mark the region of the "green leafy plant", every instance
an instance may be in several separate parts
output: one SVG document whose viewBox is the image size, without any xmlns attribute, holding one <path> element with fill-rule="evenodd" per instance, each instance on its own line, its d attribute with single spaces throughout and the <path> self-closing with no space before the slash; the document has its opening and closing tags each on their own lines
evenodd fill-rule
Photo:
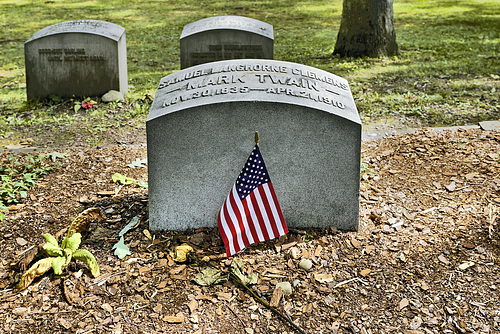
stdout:
<svg viewBox="0 0 500 334">
<path fill-rule="evenodd" d="M 115 173 L 112 177 L 112 182 L 117 183 L 124 185 L 136 185 L 147 189 L 148 187 L 147 183 L 145 181 L 141 180 L 137 180 L 135 179 L 119 173 Z"/>
<path fill-rule="evenodd" d="M 5 217 L 5 212 L 8 212 L 8 209 L 2 201 L 0 201 L 0 223 Z"/>
<path fill-rule="evenodd" d="M 19 203 L 19 201 L 26 198 L 28 194 L 27 191 L 36 185 L 36 181 L 61 164 L 56 159 L 63 159 L 67 155 L 57 152 L 52 152 L 47 154 L 19 156 L 12 155 L 4 162 L 0 166 L 0 222 L 3 221 L 5 212 L 8 212 L 8 205 Z"/>
<path fill-rule="evenodd" d="M 69 228 L 66 236 L 63 240 L 60 247 L 55 237 L 48 233 L 42 234 L 46 242 L 42 247 L 46 254 L 48 256 L 38 261 L 29 268 L 22 276 L 17 286 L 20 291 L 28 287 L 33 281 L 37 277 L 42 275 L 52 268 L 55 275 L 61 275 L 63 268 L 67 266 L 71 261 L 73 259 L 79 260 L 85 262 L 88 266 L 91 272 L 92 276 L 96 277 L 100 275 L 99 267 L 96 259 L 88 250 L 82 249 L 78 249 L 81 242 L 81 233 L 72 233 L 72 229 L 74 224 L 79 222 L 78 217 L 72 223 Z"/>
<path fill-rule="evenodd" d="M 368 163 L 362 157 L 360 165 L 360 174 L 371 174 L 372 170 L 369 167 Z"/>
</svg>

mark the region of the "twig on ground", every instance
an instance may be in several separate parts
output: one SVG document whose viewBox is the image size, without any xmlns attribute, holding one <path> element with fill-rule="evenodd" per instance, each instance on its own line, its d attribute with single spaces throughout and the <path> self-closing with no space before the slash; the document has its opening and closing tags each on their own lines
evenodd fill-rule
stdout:
<svg viewBox="0 0 500 334">
<path fill-rule="evenodd" d="M 486 305 L 485 303 L 475 302 L 469 302 L 469 304 L 470 304 L 477 307 L 485 307 Z"/>
<path fill-rule="evenodd" d="M 355 278 L 343 281 L 337 284 L 333 287 L 334 289 L 346 284 L 347 284 L 353 281 L 358 281 L 365 285 L 368 285 L 368 283 L 357 277 L 355 277 Z"/>
<path fill-rule="evenodd" d="M 42 311 L 38 312 L 31 312 L 30 315 L 34 315 L 43 314 L 41 315 L 48 314 L 54 314 L 54 312 L 45 312 Z M 80 310 L 69 310 L 65 311 L 60 311 L 56 312 L 59 314 L 60 313 L 69 313 L 80 312 Z"/>
<path fill-rule="evenodd" d="M 123 185 L 120 185 L 115 191 L 115 195 L 114 193 L 113 197 L 116 197 L 122 189 L 123 187 Z"/>
<path fill-rule="evenodd" d="M 125 271 L 121 271 L 121 272 L 116 273 L 102 279 L 96 282 L 89 284 L 88 287 L 98 284 L 96 285 L 100 285 L 105 282 L 109 279 L 115 276 L 125 273 Z"/>
<path fill-rule="evenodd" d="M 35 247 L 35 245 L 32 245 L 32 246 L 18 254 L 17 256 L 19 257 L 23 255 L 25 253 L 29 251 Z"/>
<path fill-rule="evenodd" d="M 244 330 L 245 328 L 245 324 L 241 319 L 227 303 L 223 304 L 228 308 L 235 317 L 239 320 L 243 327 Z"/>
<path fill-rule="evenodd" d="M 274 307 L 273 307 L 265 300 L 257 295 L 252 289 L 247 286 L 237 278 L 234 274 L 230 273 L 230 278 L 236 283 L 245 289 L 251 294 L 253 298 L 268 309 L 274 313 L 280 318 L 285 321 L 297 331 L 302 334 L 306 334 L 306 332 L 295 324 L 292 320 L 285 315 L 280 312 L 279 310 Z"/>
<path fill-rule="evenodd" d="M 490 202 L 488 206 L 489 212 L 489 220 L 488 233 L 489 239 L 493 239 L 493 233 L 494 229 L 493 226 L 495 221 L 497 217 L 496 212 L 496 207 L 494 207 Z"/>
<path fill-rule="evenodd" d="M 259 296 L 249 287 L 240 280 L 237 276 L 230 272 L 229 276 L 236 285 L 241 287 L 248 291 L 255 300 L 275 314 L 281 319 L 288 323 L 291 326 L 298 332 L 301 334 L 306 334 L 306 332 L 295 324 L 291 319 L 279 311 L 279 310 L 272 306 L 265 300 Z M 216 269 L 210 262 L 200 261 L 206 263 L 209 266 Z M 197 259 L 194 257 L 192 258 L 199 264 Z"/>
</svg>

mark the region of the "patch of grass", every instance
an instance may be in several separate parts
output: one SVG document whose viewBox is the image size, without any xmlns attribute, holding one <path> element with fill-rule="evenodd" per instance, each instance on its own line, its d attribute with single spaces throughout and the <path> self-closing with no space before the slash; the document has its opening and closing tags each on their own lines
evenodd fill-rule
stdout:
<svg viewBox="0 0 500 334">
<path fill-rule="evenodd" d="M 149 104 L 140 102 L 147 95 L 154 96 L 160 78 L 180 69 L 179 38 L 184 25 L 202 18 L 219 15 L 239 15 L 251 17 L 273 25 L 275 38 L 275 59 L 301 63 L 322 69 L 344 77 L 349 80 L 362 119 L 366 122 L 386 117 L 414 117 L 425 125 L 455 125 L 500 118 L 500 57 L 500 16 L 498 0 L 460 0 L 454 1 L 404 0 L 394 3 L 396 33 L 400 54 L 396 57 L 377 59 L 342 59 L 332 56 L 342 12 L 342 1 L 320 0 L 254 0 L 196 2 L 185 0 L 172 2 L 119 0 L 101 1 L 54 0 L 48 1 L 0 1 L 0 135 L 16 130 L 47 127 L 47 132 L 83 121 L 82 126 L 93 126 L 98 123 L 111 127 L 120 126 L 125 118 L 131 116 L 144 123 Z M 26 96 L 23 43 L 37 31 L 51 24 L 74 19 L 94 19 L 112 22 L 126 28 L 129 83 L 132 87 L 123 106 L 99 104 L 91 113 L 71 113 L 64 103 L 26 103 Z M 109 118 L 110 108 L 120 112 Z"/>
</svg>

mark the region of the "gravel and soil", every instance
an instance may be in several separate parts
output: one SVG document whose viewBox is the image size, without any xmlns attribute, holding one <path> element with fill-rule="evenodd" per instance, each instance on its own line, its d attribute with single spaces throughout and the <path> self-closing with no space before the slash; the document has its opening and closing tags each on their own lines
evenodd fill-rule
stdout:
<svg viewBox="0 0 500 334">
<path fill-rule="evenodd" d="M 500 133 L 475 129 L 434 130 L 424 129 L 410 134 L 392 135 L 382 139 L 363 142 L 360 207 L 360 228 L 358 232 L 341 232 L 334 228 L 297 231 L 279 239 L 250 246 L 237 256 L 244 261 L 247 273 L 258 273 L 258 283 L 252 287 L 256 294 L 269 301 L 307 333 L 500 333 Z M 295 333 L 295 329 L 257 302 L 248 292 L 231 282 L 209 286 L 200 286 L 191 281 L 203 267 L 202 260 L 226 271 L 229 267 L 217 229 L 201 229 L 182 232 L 148 230 L 147 190 L 133 185 L 121 186 L 112 182 L 113 173 L 120 173 L 139 180 L 147 180 L 147 168 L 127 167 L 133 160 L 146 158 L 143 133 L 132 142 L 140 144 L 59 150 L 67 155 L 62 164 L 29 190 L 27 199 L 12 207 L 0 227 L 0 332 L 10 333 Z M 20 267 L 26 254 L 43 242 L 42 233 L 55 233 L 68 226 L 79 213 L 90 207 L 100 208 L 106 220 L 92 222 L 83 235 L 82 247 L 95 254 L 102 274 L 96 278 L 91 277 L 87 266 L 81 262 L 73 262 L 57 277 L 50 270 L 22 292 L 14 289 L 22 273 Z M 125 234 L 124 241 L 133 253 L 120 260 L 114 254 L 113 245 L 119 241 L 118 233 L 134 217 L 139 217 L 139 225 Z M 195 249 L 189 262 L 176 263 L 169 254 L 174 246 L 187 242 Z M 294 285 L 292 294 L 272 296 L 278 282 L 288 282 Z M 313 266 L 307 271 L 299 267 L 299 261 L 309 259 Z M 0 156 L 3 162 L 12 154 L 4 151 Z"/>
</svg>

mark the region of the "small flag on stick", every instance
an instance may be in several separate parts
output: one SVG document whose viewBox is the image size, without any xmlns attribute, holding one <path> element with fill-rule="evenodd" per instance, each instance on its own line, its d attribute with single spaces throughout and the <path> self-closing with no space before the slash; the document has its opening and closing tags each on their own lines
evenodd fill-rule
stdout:
<svg viewBox="0 0 500 334">
<path fill-rule="evenodd" d="M 218 228 L 225 245 L 227 258 L 253 243 L 273 239 L 288 233 L 288 230 L 272 184 L 258 145 L 258 133 L 256 132 L 255 140 L 256 144 L 252 152 L 240 173 L 218 215 Z"/>
</svg>

